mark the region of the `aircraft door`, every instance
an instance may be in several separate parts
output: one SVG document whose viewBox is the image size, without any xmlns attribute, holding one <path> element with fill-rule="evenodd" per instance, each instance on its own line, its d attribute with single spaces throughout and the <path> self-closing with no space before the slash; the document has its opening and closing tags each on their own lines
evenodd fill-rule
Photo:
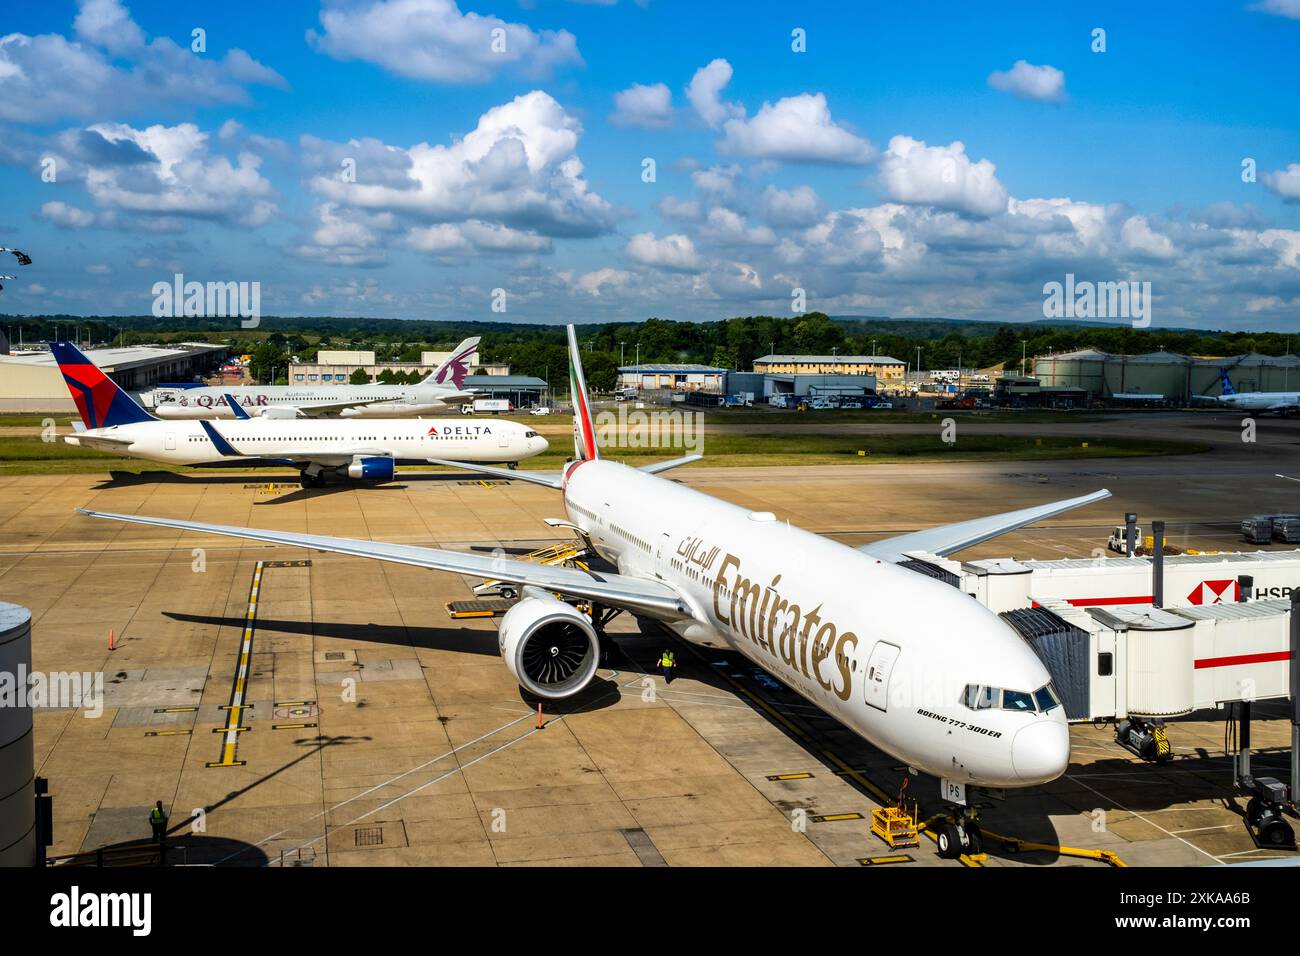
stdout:
<svg viewBox="0 0 1300 956">
<path fill-rule="evenodd" d="M 884 641 L 877 641 L 868 659 L 865 684 L 866 703 L 883 711 L 887 711 L 890 678 L 893 667 L 901 651 L 898 646 Z"/>
<path fill-rule="evenodd" d="M 509 436 L 507 430 L 501 429 L 499 433 L 498 442 L 500 448 L 508 448 L 510 444 Z"/>
<path fill-rule="evenodd" d="M 670 551 L 669 534 L 665 532 L 660 535 L 655 558 L 655 566 L 656 574 L 660 579 L 664 578 L 666 568 L 670 559 Z"/>
<path fill-rule="evenodd" d="M 169 431 L 165 435 L 165 450 L 176 450 L 176 433 Z"/>
</svg>

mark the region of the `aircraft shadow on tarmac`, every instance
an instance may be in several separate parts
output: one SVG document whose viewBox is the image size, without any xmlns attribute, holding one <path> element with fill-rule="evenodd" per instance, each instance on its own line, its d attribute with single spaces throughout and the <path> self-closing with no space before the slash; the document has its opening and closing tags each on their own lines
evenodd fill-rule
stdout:
<svg viewBox="0 0 1300 956">
<path fill-rule="evenodd" d="M 421 648 L 487 656 L 498 656 L 497 637 L 495 633 L 458 627 L 430 627 L 340 622 L 312 622 L 266 619 L 258 617 L 256 626 L 259 633 L 273 632 L 355 640 L 387 645 L 394 648 Z M 164 617 L 181 622 L 242 629 L 246 620 L 241 616 L 199 615 L 180 612 L 164 611 Z"/>
<path fill-rule="evenodd" d="M 206 474 L 186 474 L 162 470 L 137 472 L 110 470 L 107 477 L 94 490 L 105 490 L 120 487 L 161 484 L 184 485 L 259 485 L 277 484 L 288 487 L 299 483 L 296 477 L 283 475 L 223 474 L 218 466 Z M 324 487 L 301 490 L 316 495 L 363 488 L 368 491 L 405 490 L 412 483 L 459 481 L 472 480 L 472 476 L 462 472 L 440 472 L 436 473 L 404 473 L 400 475 L 402 483 L 373 483 L 332 478 Z M 278 503 L 292 496 L 287 495 L 267 503 Z"/>
</svg>

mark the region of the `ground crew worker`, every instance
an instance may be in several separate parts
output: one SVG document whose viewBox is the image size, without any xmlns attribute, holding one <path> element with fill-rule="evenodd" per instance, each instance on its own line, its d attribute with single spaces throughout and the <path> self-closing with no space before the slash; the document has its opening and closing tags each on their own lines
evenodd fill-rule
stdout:
<svg viewBox="0 0 1300 956">
<path fill-rule="evenodd" d="M 165 843 L 166 829 L 168 818 L 163 809 L 161 801 L 157 801 L 154 808 L 151 809 L 149 816 L 154 840 L 161 846 Z"/>
<path fill-rule="evenodd" d="M 660 670 L 665 679 L 665 683 L 670 684 L 673 678 L 675 666 L 675 653 L 671 650 L 665 649 L 662 653 L 659 662 Z"/>
</svg>

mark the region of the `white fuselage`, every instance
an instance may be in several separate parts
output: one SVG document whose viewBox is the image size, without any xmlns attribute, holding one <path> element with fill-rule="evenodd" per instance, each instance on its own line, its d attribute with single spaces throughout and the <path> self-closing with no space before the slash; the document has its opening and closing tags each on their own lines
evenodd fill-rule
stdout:
<svg viewBox="0 0 1300 956">
<path fill-rule="evenodd" d="M 504 419 L 407 420 L 311 419 L 283 420 L 261 418 L 220 423 L 218 433 L 240 456 L 263 459 L 347 456 L 362 448 L 367 455 L 387 454 L 399 462 L 438 459 L 473 462 L 516 462 L 540 453 L 548 447 L 545 439 L 524 425 Z M 152 421 L 88 430 L 65 437 L 70 443 L 111 450 L 133 457 L 172 464 L 191 465 L 233 461 L 216 448 L 199 421 Z M 130 440 L 130 445 L 95 444 L 95 438 Z"/>
<path fill-rule="evenodd" d="M 568 465 L 565 498 L 569 519 L 587 533 L 597 550 L 626 574 L 659 578 L 681 591 L 693 611 L 693 619 L 669 625 L 682 637 L 696 643 L 736 650 L 883 750 L 930 774 L 957 782 L 994 787 L 1033 785 L 1057 778 L 1069 763 L 1069 739 L 1064 707 L 1024 711 L 967 707 L 962 698 L 968 684 L 1032 693 L 1048 684 L 1051 676 L 1023 639 L 996 615 L 951 586 L 865 554 L 821 536 L 619 464 L 597 460 Z"/>
<path fill-rule="evenodd" d="M 1240 392 L 1230 395 L 1222 395 L 1217 398 L 1220 403 L 1238 409 L 1254 411 L 1264 411 L 1293 409 L 1300 406 L 1300 392 Z"/>
<path fill-rule="evenodd" d="M 429 414 L 470 398 L 470 394 L 454 387 L 439 385 L 389 385 L 380 383 L 371 385 L 299 386 L 243 386 L 158 389 L 152 393 L 153 412 L 157 417 L 170 420 L 199 419 L 232 419 L 236 417 L 226 403 L 226 395 L 232 396 L 249 416 L 257 417 L 269 409 L 286 410 L 350 402 L 366 402 L 331 413 L 336 417 L 369 417 L 400 418 Z"/>
</svg>

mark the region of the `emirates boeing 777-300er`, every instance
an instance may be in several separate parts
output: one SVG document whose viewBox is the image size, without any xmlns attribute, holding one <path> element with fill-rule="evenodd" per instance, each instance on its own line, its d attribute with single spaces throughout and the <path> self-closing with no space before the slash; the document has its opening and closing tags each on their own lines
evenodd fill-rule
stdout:
<svg viewBox="0 0 1300 956">
<path fill-rule="evenodd" d="M 167 464 L 194 466 L 227 465 L 292 467 L 298 469 L 303 487 L 320 487 L 329 475 L 371 482 L 392 481 L 397 464 L 425 464 L 432 460 L 513 464 L 542 452 L 549 446 L 545 438 L 517 422 L 494 418 L 449 419 L 302 419 L 250 418 L 232 398 L 226 405 L 238 414 L 238 421 L 216 423 L 206 420 L 161 421 L 152 417 L 73 345 L 65 342 L 50 345 L 82 420 L 65 439 L 69 444 Z"/>
<path fill-rule="evenodd" d="M 981 838 L 967 796 L 967 787 L 1012 788 L 1043 784 L 1063 774 L 1071 756 L 1066 714 L 1046 668 L 1026 642 L 996 614 L 950 585 L 900 566 L 908 552 L 951 553 L 1047 517 L 1106 498 L 1107 491 L 898 536 L 854 548 L 793 526 L 770 512 L 747 510 L 657 475 L 701 456 L 694 455 L 637 468 L 604 459 L 598 445 L 574 331 L 568 330 L 576 455 L 558 475 L 475 467 L 480 472 L 558 489 L 567 516 L 547 523 L 570 530 L 615 571 L 555 566 L 419 546 L 89 511 L 92 517 L 255 540 L 488 578 L 514 585 L 521 596 L 500 621 L 498 645 L 505 665 L 525 690 L 539 699 L 565 699 L 581 692 L 598 676 L 608 616 L 620 610 L 661 622 L 686 642 L 738 652 L 888 754 L 940 779 L 943 798 L 958 807 L 936 835 L 942 856 L 976 852 Z"/>
<path fill-rule="evenodd" d="M 151 395 L 154 415 L 163 419 L 219 419 L 238 418 L 234 404 L 251 417 L 286 418 L 333 417 L 403 418 L 423 415 L 471 400 L 474 393 L 463 389 L 471 360 L 477 350 L 480 337 L 466 338 L 424 381 L 414 385 L 384 384 L 208 386 L 154 389 Z"/>
</svg>

